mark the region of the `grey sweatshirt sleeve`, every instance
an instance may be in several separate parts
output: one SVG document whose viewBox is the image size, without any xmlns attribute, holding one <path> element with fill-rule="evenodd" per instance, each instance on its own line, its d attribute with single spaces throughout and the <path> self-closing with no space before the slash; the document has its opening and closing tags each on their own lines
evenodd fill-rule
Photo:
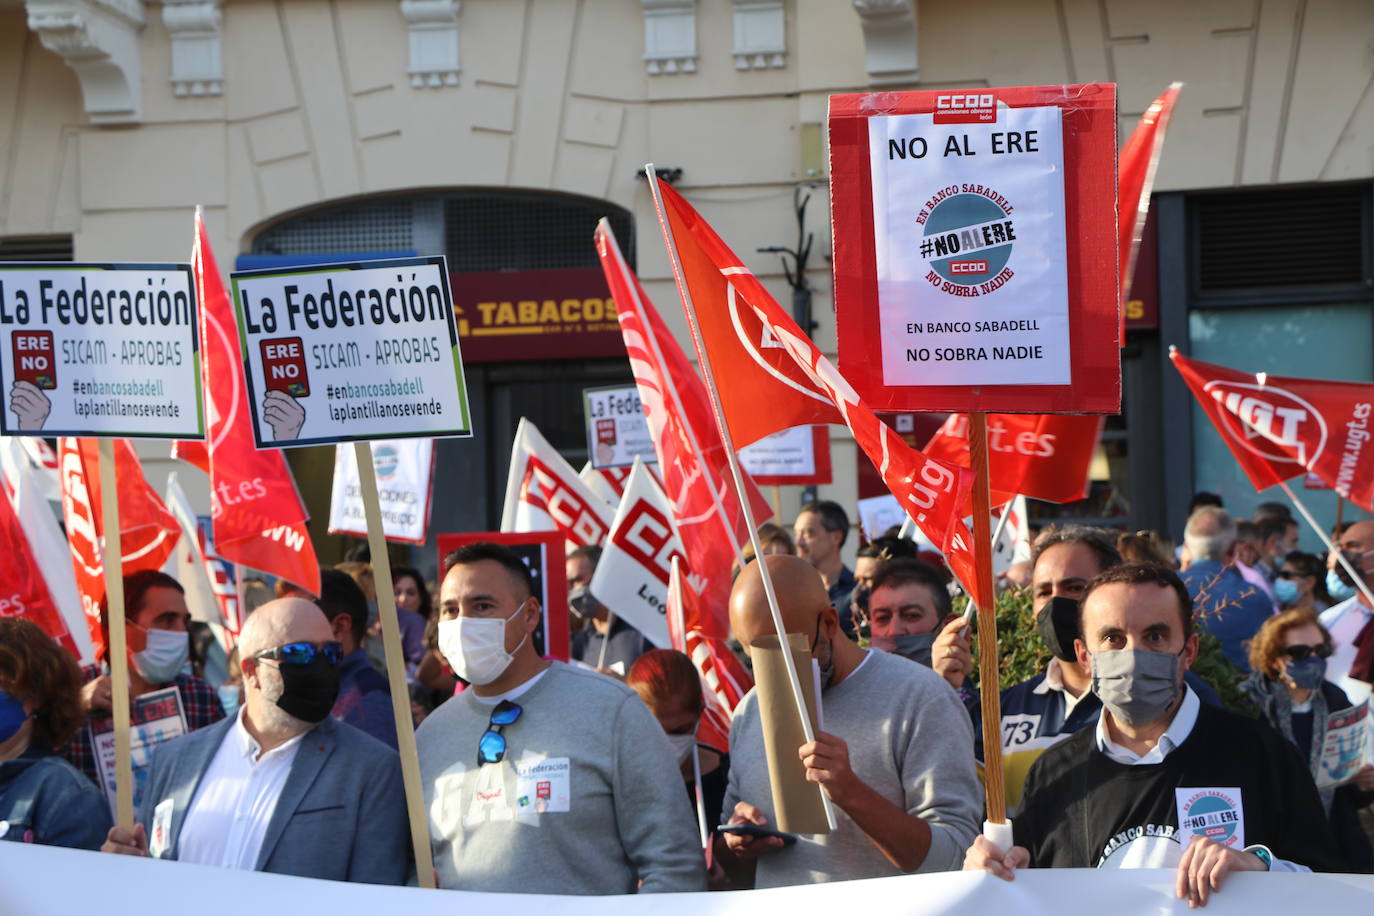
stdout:
<svg viewBox="0 0 1374 916">
<path fill-rule="evenodd" d="M 640 893 L 702 891 L 707 889 L 704 856 L 676 759 L 659 724 L 637 696 L 628 695 L 616 713 L 614 727 L 613 797 L 619 836 L 628 860 L 633 863 L 642 883 Z"/>
<path fill-rule="evenodd" d="M 960 869 L 965 853 L 979 831 L 982 807 L 982 793 L 974 765 L 972 728 L 969 717 L 953 690 L 942 682 L 928 686 L 917 695 L 910 711 L 913 726 L 904 748 L 900 748 L 905 799 L 908 813 L 923 818 L 932 830 L 931 845 L 919 871 L 926 872 Z"/>
</svg>

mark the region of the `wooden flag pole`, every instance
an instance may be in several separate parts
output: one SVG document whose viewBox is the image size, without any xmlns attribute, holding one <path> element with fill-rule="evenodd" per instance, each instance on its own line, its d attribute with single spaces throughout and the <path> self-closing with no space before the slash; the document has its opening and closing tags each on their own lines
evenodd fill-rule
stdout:
<svg viewBox="0 0 1374 916">
<path fill-rule="evenodd" d="M 354 442 L 355 456 L 365 513 L 389 683 L 418 880 L 421 887 L 436 888 L 436 881 L 408 689 L 405 677 L 406 664 L 403 653 L 396 606 L 392 572 L 382 518 L 374 461 L 370 442 Z"/>
<path fill-rule="evenodd" d="M 996 611 L 994 607 L 979 608 L 977 619 L 979 650 L 980 693 L 984 750 L 984 774 L 987 820 L 992 825 L 1006 824 L 1005 796 L 1000 721 L 1000 663 L 996 627 Z M 994 594 L 992 569 L 991 502 L 989 479 L 989 458 L 986 413 L 974 412 L 970 414 L 970 451 L 975 479 L 973 493 L 975 575 L 978 589 L 992 601 Z M 1005 849 L 1010 843 L 998 843 Z"/>
<path fill-rule="evenodd" d="M 780 485 L 774 485 L 772 488 L 772 499 L 774 514 L 781 525 L 783 517 L 782 512 L 782 490 Z"/>
<path fill-rule="evenodd" d="M 108 656 L 111 674 L 111 698 L 115 747 L 116 825 L 127 832 L 134 829 L 133 787 L 131 753 L 130 696 L 126 632 L 126 613 L 122 569 L 122 542 L 118 498 L 118 488 L 113 439 L 98 439 L 98 469 L 101 491 L 102 529 L 104 533 L 103 564 L 107 594 Z"/>
</svg>

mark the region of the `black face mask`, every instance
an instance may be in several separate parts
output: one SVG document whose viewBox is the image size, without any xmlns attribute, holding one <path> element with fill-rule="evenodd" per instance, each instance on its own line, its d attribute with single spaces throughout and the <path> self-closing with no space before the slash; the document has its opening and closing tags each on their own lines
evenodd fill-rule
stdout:
<svg viewBox="0 0 1374 916">
<path fill-rule="evenodd" d="M 319 653 L 307 664 L 282 663 L 278 666 L 283 682 L 283 693 L 276 703 L 279 708 L 296 718 L 309 723 L 319 723 L 329 715 L 338 697 L 340 679 L 338 667 Z"/>
<path fill-rule="evenodd" d="M 1062 661 L 1069 662 L 1077 660 L 1074 644 L 1079 635 L 1079 602 L 1072 598 L 1055 596 L 1036 613 L 1036 628 L 1042 639 L 1053 655 Z"/>
</svg>

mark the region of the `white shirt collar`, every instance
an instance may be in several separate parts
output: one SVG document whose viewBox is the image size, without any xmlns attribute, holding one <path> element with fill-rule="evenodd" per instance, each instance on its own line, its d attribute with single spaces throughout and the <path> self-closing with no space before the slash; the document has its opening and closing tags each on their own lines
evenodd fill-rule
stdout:
<svg viewBox="0 0 1374 916">
<path fill-rule="evenodd" d="M 551 664 L 521 684 L 501 694 L 490 696 L 480 696 L 470 687 L 465 691 L 475 702 L 485 705 L 494 707 L 504 700 L 514 700 L 531 690 L 551 669 Z"/>
<path fill-rule="evenodd" d="M 240 707 L 231 730 L 239 755 L 246 758 L 252 763 L 259 763 L 265 760 L 275 759 L 292 754 L 310 729 L 300 733 L 282 744 L 263 754 L 259 743 L 248 731 L 244 724 L 246 705 Z"/>
<path fill-rule="evenodd" d="M 1115 762 L 1125 765 L 1146 765 L 1160 763 L 1173 750 L 1183 743 L 1194 728 L 1200 709 L 1200 702 L 1194 692 L 1185 683 L 1183 699 L 1169 726 L 1153 748 L 1141 755 L 1112 741 L 1109 736 L 1106 722 L 1108 713 L 1105 707 L 1098 719 L 1095 732 L 1097 749 Z"/>
<path fill-rule="evenodd" d="M 1086 689 L 1078 696 L 1074 696 L 1066 687 L 1063 680 L 1063 662 L 1057 657 L 1052 657 L 1045 670 L 1044 678 L 1033 690 L 1033 694 L 1046 695 L 1052 690 L 1061 694 L 1065 705 L 1064 714 L 1066 718 L 1071 714 L 1078 704 L 1090 691 Z"/>
</svg>

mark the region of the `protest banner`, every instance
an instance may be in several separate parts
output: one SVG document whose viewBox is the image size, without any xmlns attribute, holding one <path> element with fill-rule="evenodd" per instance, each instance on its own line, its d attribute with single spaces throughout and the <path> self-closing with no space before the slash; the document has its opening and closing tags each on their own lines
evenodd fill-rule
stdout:
<svg viewBox="0 0 1374 916">
<path fill-rule="evenodd" d="M 895 496 L 889 494 L 858 500 L 857 505 L 860 526 L 866 539 L 870 541 L 885 534 L 891 527 L 902 526 L 908 517 Z"/>
<path fill-rule="evenodd" d="M 570 639 L 565 536 L 559 531 L 533 531 L 529 532 L 480 532 L 442 533 L 437 535 L 438 567 L 441 584 L 447 570 L 445 559 L 451 552 L 469 543 L 492 542 L 507 546 L 525 563 L 530 572 L 542 610 L 542 622 L 531 638 L 540 656 L 566 662 L 570 660 Z"/>
<path fill-rule="evenodd" d="M 608 533 L 613 514 L 611 506 L 590 488 L 530 421 L 523 417 L 519 420 L 513 445 L 501 524 L 501 532 L 560 531 L 572 546 L 598 546 Z"/>
<path fill-rule="evenodd" d="M 1118 338 L 1120 291 L 1116 268 L 1116 94 L 1111 84 L 832 95 L 829 116 L 835 287 L 839 360 L 855 390 L 877 409 L 970 412 L 1116 413 L 1121 399 Z"/>
<path fill-rule="evenodd" d="M 8 410 L 0 411 L 0 435 L 24 434 L 203 439 L 196 301 L 189 264 L 0 263 L 0 323 L 7 337 L 0 347 L 0 387 L 9 394 Z"/>
<path fill-rule="evenodd" d="M 256 447 L 276 448 L 400 438 L 471 436 L 470 421 L 456 327 L 444 257 L 429 257 L 319 265 L 282 270 L 238 271 L 230 274 Z"/>
<path fill-rule="evenodd" d="M 6 916 L 47 916 L 90 911 L 92 888 L 100 888 L 100 916 L 147 916 L 150 888 L 161 899 L 195 901 L 196 916 L 241 916 L 245 900 L 269 900 L 283 912 L 317 912 L 338 915 L 403 913 L 407 916 L 450 916 L 455 912 L 538 916 L 554 908 L 570 916 L 690 916 L 725 916 L 748 909 L 766 912 L 808 911 L 932 916 L 1005 913 L 1021 916 L 1094 916 L 1098 914 L 1184 913 L 1189 907 L 1176 897 L 1174 869 L 1018 869 L 1012 882 L 984 872 L 955 871 L 729 892 L 558 897 L 461 891 L 431 894 L 417 888 L 330 881 L 157 860 L 10 842 L 0 860 L 0 899 L 4 899 Z M 1253 916 L 1258 913 L 1305 913 L 1319 907 L 1323 913 L 1363 913 L 1374 890 L 1374 876 L 1303 873 L 1232 873 L 1207 903 L 1208 916 Z"/>
<path fill-rule="evenodd" d="M 793 485 L 808 486 L 829 484 L 832 480 L 829 435 L 825 426 L 815 425 L 795 427 L 772 434 L 740 449 L 741 465 L 760 486 L 776 486 Z"/>
<path fill-rule="evenodd" d="M 1349 782 L 1364 765 L 1370 761 L 1370 735 L 1369 707 L 1367 701 L 1356 706 L 1331 713 L 1327 720 L 1320 764 L 1316 779 L 1319 788 L 1333 787 Z"/>
<path fill-rule="evenodd" d="M 633 468 L 589 587 L 594 598 L 627 622 L 658 648 L 671 647 L 667 618 L 668 590 L 673 557 L 683 557 L 683 549 L 673 518 L 671 505 L 642 462 L 637 461 Z M 684 579 L 692 574 L 684 570 Z"/>
<path fill-rule="evenodd" d="M 1169 121 L 1183 83 L 1174 81 L 1142 114 L 1129 139 L 1121 148 L 1119 156 L 1119 191 L 1118 254 L 1122 302 L 1119 342 L 1124 346 L 1127 316 L 1125 306 L 1127 292 L 1132 285 L 1150 204 L 1150 197 Z"/>
<path fill-rule="evenodd" d="M 638 458 L 648 463 L 656 460 L 653 442 L 636 386 L 615 386 L 589 389 L 584 390 L 584 414 L 587 426 L 588 453 L 592 467 L 597 470 L 628 467 Z"/>
<path fill-rule="evenodd" d="M 431 440 L 414 439 L 373 444 L 374 473 L 378 482 L 384 529 L 387 540 L 413 544 L 426 543 L 432 498 L 435 443 Z M 356 461 L 351 447 L 340 446 L 336 448 L 328 533 L 366 537 L 366 522 Z"/>
<path fill-rule="evenodd" d="M 129 738 L 132 773 L 132 803 L 136 811 L 141 803 L 143 789 L 151 770 L 153 753 L 161 745 L 188 732 L 187 722 L 178 688 L 174 686 L 144 694 L 134 699 L 130 711 L 132 733 Z M 115 743 L 116 735 L 108 719 L 100 719 L 87 725 L 102 787 L 113 811 L 117 810 Z"/>
</svg>

